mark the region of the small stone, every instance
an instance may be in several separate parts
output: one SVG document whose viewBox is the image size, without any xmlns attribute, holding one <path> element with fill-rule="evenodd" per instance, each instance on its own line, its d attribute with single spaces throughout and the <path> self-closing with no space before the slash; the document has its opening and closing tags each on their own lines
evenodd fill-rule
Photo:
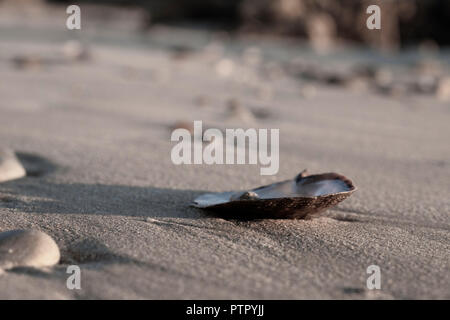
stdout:
<svg viewBox="0 0 450 320">
<path fill-rule="evenodd" d="M 392 72 L 388 69 L 384 68 L 380 68 L 380 69 L 376 71 L 375 76 L 375 81 L 377 86 L 385 88 L 386 87 L 387 87 L 393 83 L 393 76 Z"/>
<path fill-rule="evenodd" d="M 365 78 L 361 77 L 351 77 L 345 84 L 347 88 L 351 89 L 349 90 L 360 91 L 366 91 L 369 89 L 370 85 L 369 81 Z"/>
<path fill-rule="evenodd" d="M 267 119 L 272 117 L 273 115 L 272 113 L 268 108 L 264 107 L 255 107 L 251 109 L 251 111 L 255 118 L 260 119 Z"/>
<path fill-rule="evenodd" d="M 0 149 L 0 182 L 3 182 L 24 177 L 26 175 L 26 171 L 12 150 L 6 149 Z"/>
<path fill-rule="evenodd" d="M 430 75 L 419 75 L 413 85 L 414 87 L 414 91 L 419 93 L 428 94 L 433 94 L 436 92 L 438 84 L 438 78 Z"/>
<path fill-rule="evenodd" d="M 334 18 L 330 15 L 326 13 L 319 14 L 313 14 L 308 16 L 306 23 L 306 29 L 308 36 L 309 41 L 312 46 L 316 51 L 321 52 L 327 52 L 334 46 L 336 42 L 336 38 L 337 28 Z"/>
<path fill-rule="evenodd" d="M 84 61 L 89 59 L 90 57 L 90 53 L 88 47 L 84 45 L 80 42 L 75 40 L 70 40 L 65 43 L 62 48 L 62 52 L 65 57 L 70 60 L 77 61 Z"/>
<path fill-rule="evenodd" d="M 175 122 L 170 126 L 170 130 L 173 131 L 177 129 L 184 129 L 188 131 L 189 133 L 194 134 L 194 126 L 192 122 L 184 121 L 185 120 L 180 120 Z"/>
<path fill-rule="evenodd" d="M 196 51 L 195 49 L 189 46 L 184 45 L 180 44 L 182 45 L 173 45 L 169 47 L 169 49 L 172 53 L 172 59 L 179 60 L 185 59 L 193 55 Z"/>
<path fill-rule="evenodd" d="M 439 61 L 432 59 L 428 59 L 426 60 L 422 60 L 417 63 L 414 65 L 414 69 L 420 74 L 425 75 L 434 75 L 434 76 L 443 74 L 442 73 L 444 69 L 445 71 L 445 66 Z"/>
<path fill-rule="evenodd" d="M 409 89 L 409 86 L 405 83 L 399 82 L 395 82 L 397 83 L 393 83 L 390 87 L 388 87 L 386 92 L 385 93 L 391 96 L 396 97 L 400 97 L 404 96 L 408 93 Z"/>
<path fill-rule="evenodd" d="M 5 270 L 17 267 L 35 267 L 33 268 L 49 267 L 58 263 L 60 258 L 60 252 L 58 247 L 54 240 L 49 235 L 37 230 L 10 230 L 12 231 L 0 232 L 0 268 Z"/>
<path fill-rule="evenodd" d="M 39 69 L 42 67 L 43 61 L 41 57 L 36 55 L 29 55 L 25 56 L 16 56 L 12 58 L 12 64 L 18 69 Z"/>
<path fill-rule="evenodd" d="M 216 64 L 215 68 L 218 75 L 223 78 L 226 78 L 232 75 L 235 66 L 233 61 L 229 59 L 222 59 Z"/>
<path fill-rule="evenodd" d="M 440 100 L 445 101 L 449 101 L 450 99 L 450 77 L 443 77 L 439 82 L 437 90 L 437 96 Z"/>
</svg>

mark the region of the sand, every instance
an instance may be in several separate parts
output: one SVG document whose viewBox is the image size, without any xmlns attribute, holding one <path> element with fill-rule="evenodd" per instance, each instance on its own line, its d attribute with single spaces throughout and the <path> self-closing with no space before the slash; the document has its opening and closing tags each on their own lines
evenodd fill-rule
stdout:
<svg viewBox="0 0 450 320">
<path fill-rule="evenodd" d="M 183 55 L 175 55 L 167 48 L 180 43 L 202 49 L 211 39 L 211 32 L 158 27 L 142 35 L 123 29 L 86 27 L 83 32 L 72 33 L 59 26 L 63 13 L 52 20 L 24 26 L 12 18 L 3 20 L 0 30 L 0 139 L 2 146 L 14 149 L 29 173 L 26 178 L 0 183 L 0 232 L 15 229 L 38 229 L 50 235 L 61 249 L 61 263 L 50 269 L 14 269 L 0 274 L 0 298 L 81 299 L 399 299 L 450 298 L 450 183 L 450 112 L 449 103 L 428 95 L 389 96 L 368 91 L 306 83 L 285 73 L 263 78 L 251 63 L 243 64 L 240 54 L 245 47 L 258 46 L 265 60 L 276 64 L 292 55 L 341 65 L 373 59 L 390 67 L 392 63 L 359 51 L 316 57 L 302 47 L 270 40 L 242 38 Z M 312 220 L 272 220 L 248 221 L 226 220 L 188 206 L 194 198 L 204 192 L 246 189 L 293 177 L 306 167 L 312 173 L 335 171 L 352 179 L 359 190 L 339 206 Z M 243 106 L 269 111 L 269 117 L 256 119 L 250 126 L 280 129 L 280 172 L 274 176 L 260 176 L 258 166 L 240 165 L 174 165 L 170 158 L 170 127 L 177 121 L 202 120 L 207 127 L 230 128 L 249 126 L 246 119 L 226 118 L 226 107 L 228 99 L 237 99 Z M 73 61 L 61 52 L 64 42 L 79 39 L 90 46 L 92 60 Z M 81 290 L 69 290 L 66 286 L 68 265 L 78 265 L 81 269 Z M 381 271 L 381 290 L 368 290 L 366 268 L 377 264 Z M 14 57 L 31 55 L 39 57 L 37 63 L 20 67 L 11 62 Z M 232 60 L 233 70 L 223 70 L 223 58 Z M 316 93 L 305 97 L 302 88 Z"/>
</svg>

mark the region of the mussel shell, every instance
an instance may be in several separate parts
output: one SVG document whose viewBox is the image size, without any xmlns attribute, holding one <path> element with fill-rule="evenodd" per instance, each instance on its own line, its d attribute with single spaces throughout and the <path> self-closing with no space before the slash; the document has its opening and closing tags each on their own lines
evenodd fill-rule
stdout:
<svg viewBox="0 0 450 320">
<path fill-rule="evenodd" d="M 256 219 L 271 218 L 280 219 L 284 218 L 295 219 L 300 219 L 311 215 L 320 213 L 344 200 L 352 194 L 356 189 L 351 180 L 337 173 L 328 173 L 313 175 L 307 175 L 304 170 L 294 179 L 288 180 L 246 191 L 236 192 L 229 192 L 205 194 L 200 196 L 194 200 L 193 206 L 218 213 L 222 216 L 229 218 L 246 219 Z"/>
</svg>

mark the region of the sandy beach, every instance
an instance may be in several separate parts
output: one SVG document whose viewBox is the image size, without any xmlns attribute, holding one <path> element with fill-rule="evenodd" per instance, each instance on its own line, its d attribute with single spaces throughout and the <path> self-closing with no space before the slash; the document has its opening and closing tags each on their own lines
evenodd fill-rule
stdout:
<svg viewBox="0 0 450 320">
<path fill-rule="evenodd" d="M 305 62 L 338 70 L 371 63 L 401 76 L 404 69 L 423 60 L 423 56 L 406 54 L 402 65 L 398 56 L 375 55 L 362 50 L 341 49 L 326 55 L 316 55 L 300 44 L 268 38 L 248 37 L 224 38 L 207 31 L 158 26 L 142 33 L 135 32 L 136 26 L 120 17 L 105 30 L 87 23 L 82 32 L 68 31 L 64 26 L 65 12 L 56 7 L 53 12 L 40 15 L 24 24 L 10 11 L 0 9 L 0 146 L 14 151 L 28 173 L 24 178 L 0 183 L 0 232 L 17 229 L 38 229 L 53 237 L 61 252 L 61 262 L 52 268 L 16 268 L 0 273 L 0 299 L 389 299 L 450 299 L 450 102 L 419 93 L 383 94 L 367 88 L 328 85 L 299 78 L 289 65 Z M 195 197 L 205 192 L 243 190 L 294 177 L 306 167 L 310 173 L 337 172 L 351 178 L 358 189 L 350 198 L 321 215 L 309 220 L 229 220 L 189 206 Z M 280 169 L 276 176 L 261 176 L 257 165 L 174 165 L 169 155 L 174 144 L 170 139 L 171 128 L 177 121 L 190 122 L 201 119 L 205 126 L 216 128 L 280 128 Z M 382 290 L 366 289 L 367 269 L 371 264 L 381 267 Z M 68 265 L 81 267 L 81 290 L 67 290 Z M 255 116 L 229 115 L 230 99 Z M 89 58 L 74 59 L 78 43 L 87 47 Z M 257 48 L 258 63 L 246 58 Z M 448 69 L 448 58 L 434 58 Z"/>
</svg>

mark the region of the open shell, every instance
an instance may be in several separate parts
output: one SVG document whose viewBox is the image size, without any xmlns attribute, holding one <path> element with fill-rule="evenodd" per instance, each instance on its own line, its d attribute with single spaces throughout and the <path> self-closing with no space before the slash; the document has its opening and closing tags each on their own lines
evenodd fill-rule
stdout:
<svg viewBox="0 0 450 320">
<path fill-rule="evenodd" d="M 309 215 L 320 213 L 331 207 L 336 205 L 351 195 L 356 189 L 351 180 L 337 173 L 328 173 L 313 175 L 308 175 L 305 170 L 291 180 L 287 180 L 247 191 L 233 192 L 211 193 L 202 195 L 196 198 L 192 205 L 195 207 L 213 211 L 230 218 L 252 219 L 259 218 L 284 218 L 299 219 L 304 218 Z"/>
</svg>

